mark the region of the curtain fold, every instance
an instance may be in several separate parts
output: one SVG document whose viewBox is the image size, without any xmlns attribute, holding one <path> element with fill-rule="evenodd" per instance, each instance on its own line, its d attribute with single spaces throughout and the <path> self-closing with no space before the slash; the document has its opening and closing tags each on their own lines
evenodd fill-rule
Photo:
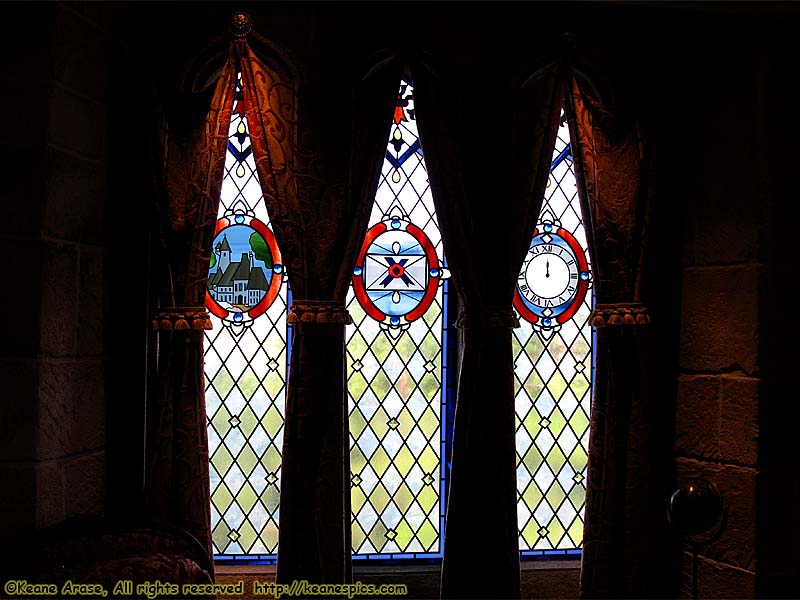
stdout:
<svg viewBox="0 0 800 600">
<path fill-rule="evenodd" d="M 647 225 L 652 204 L 650 198 L 652 163 L 634 117 L 617 107 L 604 102 L 585 78 L 573 69 L 568 80 L 567 110 L 580 197 L 589 232 L 589 243 L 593 264 L 596 305 L 589 322 L 597 328 L 594 392 L 591 415 L 581 588 L 582 597 L 590 598 L 658 596 L 658 565 L 650 564 L 658 553 L 653 553 L 659 508 L 654 493 L 652 465 L 655 451 L 651 438 L 649 398 L 653 397 L 651 336 L 648 325 L 649 316 L 639 297 Z"/>
<path fill-rule="evenodd" d="M 200 540 L 211 556 L 209 471 L 203 370 L 203 333 L 210 325 L 204 305 L 211 246 L 224 170 L 224 164 L 235 82 L 234 66 L 229 59 L 209 101 L 208 94 L 172 94 L 164 103 L 160 214 L 161 220 L 160 235 L 166 269 L 160 297 L 160 309 L 152 325 L 158 332 L 158 369 L 156 398 L 148 405 L 146 496 L 146 509 L 149 515 L 184 528 Z"/>
<path fill-rule="evenodd" d="M 443 598 L 519 598 L 520 590 L 518 539 L 512 333 L 516 320 L 512 308 L 513 290 L 537 220 L 549 172 L 562 98 L 558 64 L 552 64 L 521 84 L 499 71 L 481 70 L 481 89 L 491 90 L 478 101 L 463 91 L 478 69 L 474 64 L 440 71 L 421 60 L 414 70 L 415 98 L 419 130 L 446 254 L 462 308 L 456 325 L 462 329 L 462 351 L 457 392 L 451 474 L 444 541 L 441 594 Z M 478 560 L 481 567 L 481 578 L 466 577 Z"/>
<path fill-rule="evenodd" d="M 356 256 L 362 242 L 377 185 L 403 65 L 391 55 L 352 85 L 338 77 L 320 78 L 306 88 L 299 104 L 290 85 L 268 72 L 242 44 L 241 52 L 248 119 L 252 128 L 254 155 L 277 240 L 284 256 L 293 297 L 290 318 L 293 328 L 292 352 L 287 393 L 283 453 L 277 581 L 346 582 L 351 580 L 351 528 L 348 418 L 345 382 L 345 325 L 351 321 L 344 304 Z"/>
</svg>

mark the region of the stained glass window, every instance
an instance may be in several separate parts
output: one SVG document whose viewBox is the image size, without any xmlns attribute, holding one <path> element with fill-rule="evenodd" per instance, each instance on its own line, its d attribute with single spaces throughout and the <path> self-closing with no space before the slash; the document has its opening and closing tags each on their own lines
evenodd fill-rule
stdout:
<svg viewBox="0 0 800 600">
<path fill-rule="evenodd" d="M 593 333 L 588 321 L 593 300 L 585 232 L 577 191 L 568 127 L 562 114 L 545 195 L 537 226 L 519 278 L 514 303 L 522 326 L 514 330 L 516 428 L 519 546 L 523 554 L 578 553 L 582 543 L 593 358 Z"/>
<path fill-rule="evenodd" d="M 355 266 L 347 306 L 355 322 L 347 328 L 347 366 L 351 461 L 352 541 L 355 557 L 378 558 L 440 556 L 443 521 L 444 472 L 443 468 L 444 438 L 442 423 L 445 398 L 442 384 L 446 367 L 445 356 L 447 273 L 443 260 L 441 239 L 415 120 L 412 82 L 404 80 L 401 84 L 381 176 L 370 217 L 369 228 Z"/>
<path fill-rule="evenodd" d="M 210 264 L 207 301 L 214 329 L 206 332 L 205 349 L 206 402 L 210 458 L 211 522 L 214 551 L 217 558 L 263 558 L 276 553 L 278 538 L 278 511 L 287 368 L 287 286 L 283 285 L 284 271 L 256 170 L 246 117 L 240 112 L 241 86 L 239 82 L 230 126 L 224 177 Z"/>
</svg>

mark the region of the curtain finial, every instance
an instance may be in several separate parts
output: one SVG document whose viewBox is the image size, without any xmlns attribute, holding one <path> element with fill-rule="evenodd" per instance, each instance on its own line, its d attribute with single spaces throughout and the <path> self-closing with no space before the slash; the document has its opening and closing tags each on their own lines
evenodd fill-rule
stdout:
<svg viewBox="0 0 800 600">
<path fill-rule="evenodd" d="M 247 36 L 252 30 L 252 20 L 249 15 L 241 11 L 237 11 L 231 15 L 229 22 L 229 29 L 233 36 L 237 38 L 242 38 Z"/>
</svg>

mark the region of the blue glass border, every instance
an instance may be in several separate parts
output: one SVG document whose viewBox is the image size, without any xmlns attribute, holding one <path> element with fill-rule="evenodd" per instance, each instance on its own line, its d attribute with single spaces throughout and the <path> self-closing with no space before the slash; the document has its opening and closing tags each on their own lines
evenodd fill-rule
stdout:
<svg viewBox="0 0 800 600">
<path fill-rule="evenodd" d="M 442 300 L 442 354 L 441 393 L 440 482 L 440 506 L 439 553 L 408 553 L 352 554 L 352 562 L 386 565 L 439 564 L 442 558 L 447 503 L 449 499 L 449 490 L 447 483 L 450 477 L 452 464 L 451 459 L 455 412 L 456 383 L 454 375 L 456 370 L 450 368 L 450 362 L 456 358 L 455 336 L 449 335 L 451 304 L 454 300 L 449 293 L 449 281 L 444 281 Z M 277 565 L 277 554 L 230 555 L 214 553 L 213 560 L 218 565 Z M 520 560 L 577 559 L 582 556 L 582 548 L 561 550 L 530 550 L 520 551 Z M 422 154 L 418 139 L 398 161 L 387 153 L 386 158 L 396 168 L 415 152 Z M 288 382 L 293 336 L 293 325 L 287 321 L 287 345 L 286 386 Z M 592 389 L 595 381 L 597 328 L 592 327 L 591 372 Z M 551 163 L 551 171 L 565 160 L 572 161 L 571 144 L 568 144 Z M 292 292 L 287 280 L 287 313 L 291 310 Z M 592 287 L 591 308 L 595 303 L 594 287 Z"/>
</svg>

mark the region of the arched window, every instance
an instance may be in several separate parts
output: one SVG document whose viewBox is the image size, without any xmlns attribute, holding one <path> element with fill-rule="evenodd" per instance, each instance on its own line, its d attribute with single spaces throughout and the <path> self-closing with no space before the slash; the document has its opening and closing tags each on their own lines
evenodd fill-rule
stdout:
<svg viewBox="0 0 800 600">
<path fill-rule="evenodd" d="M 351 463 L 352 546 L 355 558 L 441 557 L 445 508 L 446 478 L 445 461 L 447 399 L 447 269 L 415 119 L 412 82 L 403 79 L 366 237 L 356 262 L 346 305 L 355 322 L 347 327 L 346 347 Z M 246 117 L 237 111 L 237 98 L 230 127 L 226 165 L 209 272 L 208 301 L 214 327 L 206 336 L 205 366 L 212 504 L 212 535 L 216 558 L 273 559 L 277 551 L 281 453 L 290 334 L 287 321 L 288 287 L 252 155 Z M 576 188 L 567 125 L 559 128 L 549 182 L 538 225 L 518 283 L 515 304 L 522 326 L 514 332 L 516 393 L 520 548 L 524 553 L 577 552 L 581 545 L 592 367 L 592 333 L 588 321 L 592 300 L 585 234 Z"/>
<path fill-rule="evenodd" d="M 251 147 L 247 120 L 240 108 L 241 81 L 237 90 L 230 127 L 221 197 L 209 271 L 207 303 L 214 328 L 206 333 L 205 350 L 206 405 L 208 420 L 211 496 L 211 522 L 214 551 L 218 558 L 262 558 L 276 553 L 278 540 L 278 514 L 281 456 L 288 358 L 287 303 L 287 286 L 283 285 L 284 271 L 260 185 Z"/>
<path fill-rule="evenodd" d="M 578 196 L 567 124 L 564 115 L 558 130 L 549 179 L 537 226 L 520 274 L 514 300 L 521 326 L 514 330 L 516 429 L 518 499 L 519 545 L 522 554 L 561 554 L 578 553 L 582 543 L 593 360 L 593 338 L 589 318 L 593 301 L 586 235 Z"/>
<path fill-rule="evenodd" d="M 352 546 L 354 554 L 362 558 L 376 558 L 440 556 L 444 511 L 444 430 L 442 423 L 446 399 L 443 383 L 445 374 L 447 272 L 443 260 L 441 239 L 416 125 L 412 82 L 402 80 L 382 171 L 370 218 L 368 231 L 354 269 L 353 282 L 346 305 L 355 322 L 347 328 L 347 368 L 351 449 Z"/>
</svg>

